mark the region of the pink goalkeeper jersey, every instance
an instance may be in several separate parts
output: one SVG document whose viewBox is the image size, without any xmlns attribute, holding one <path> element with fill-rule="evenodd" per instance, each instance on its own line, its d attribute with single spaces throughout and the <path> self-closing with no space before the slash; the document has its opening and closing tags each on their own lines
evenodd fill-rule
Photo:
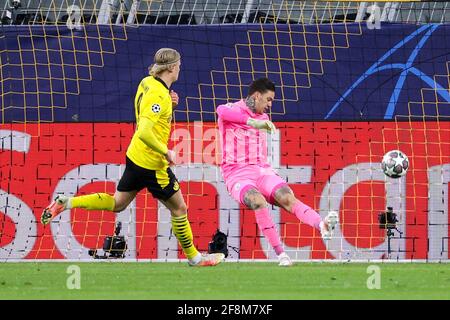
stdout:
<svg viewBox="0 0 450 320">
<path fill-rule="evenodd" d="M 230 172 L 238 168 L 257 165 L 264 168 L 271 167 L 267 160 L 267 135 L 266 131 L 256 129 L 246 124 L 249 117 L 260 120 L 268 120 L 268 114 L 257 114 L 252 112 L 246 105 L 244 99 L 237 102 L 221 105 L 217 107 L 218 119 L 218 123 L 222 147 L 222 169 L 225 180 Z"/>
</svg>

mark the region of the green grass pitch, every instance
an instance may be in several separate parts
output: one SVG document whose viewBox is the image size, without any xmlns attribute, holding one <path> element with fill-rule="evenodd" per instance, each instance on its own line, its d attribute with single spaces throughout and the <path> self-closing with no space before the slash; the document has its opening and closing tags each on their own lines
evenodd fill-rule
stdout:
<svg viewBox="0 0 450 320">
<path fill-rule="evenodd" d="M 190 267 L 185 263 L 162 263 L 158 262 L 130 263 L 46 263 L 4 263 L 0 264 L 0 299 L 119 299 L 192 300 L 203 299 L 239 300 L 243 299 L 254 300 L 351 299 L 450 299 L 450 264 L 403 263 L 397 264 L 390 263 L 376 264 L 380 269 L 380 289 L 368 289 L 367 282 L 372 273 L 368 273 L 368 264 L 344 263 L 296 263 L 293 267 L 285 268 L 278 267 L 276 263 L 237 263 L 227 262 L 215 267 L 196 268 Z M 68 278 L 74 275 L 69 267 L 73 265 L 79 266 L 81 289 L 67 289 Z"/>
</svg>

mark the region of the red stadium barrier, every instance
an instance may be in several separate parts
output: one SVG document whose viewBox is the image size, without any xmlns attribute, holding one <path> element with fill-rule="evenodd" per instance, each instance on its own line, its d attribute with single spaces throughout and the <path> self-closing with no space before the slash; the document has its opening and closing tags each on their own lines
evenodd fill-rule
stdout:
<svg viewBox="0 0 450 320">
<path fill-rule="evenodd" d="M 385 258 L 386 231 L 379 228 L 377 215 L 386 209 L 386 193 L 397 208 L 401 222 L 402 239 L 393 240 L 398 259 L 448 259 L 449 223 L 448 178 L 450 170 L 450 122 L 289 122 L 277 124 L 280 140 L 271 146 L 278 155 L 280 175 L 285 176 L 299 199 L 317 210 L 325 211 L 337 203 L 342 218 L 338 234 L 343 237 L 326 246 L 318 234 L 283 210 L 277 215 L 283 242 L 299 259 L 350 258 Z M 115 213 L 76 209 L 67 213 L 65 223 L 44 227 L 38 222 L 41 213 L 55 193 L 63 192 L 67 195 L 106 191 L 113 193 L 124 163 L 126 150 L 134 130 L 134 124 L 96 123 L 74 124 L 0 125 L 1 144 L 0 155 L 0 249 L 0 259 L 42 259 L 85 258 L 88 252 L 69 253 L 79 244 L 81 249 L 101 247 L 105 236 L 114 232 Z M 228 230 L 231 243 L 239 249 L 241 259 L 266 259 L 269 252 L 259 237 L 253 213 L 240 207 L 230 199 L 214 174 L 204 174 L 216 168 L 218 156 L 214 124 L 187 126 L 178 122 L 173 134 L 174 146 L 182 160 L 193 163 L 189 169 L 176 168 L 187 203 L 196 245 L 203 251 L 217 228 Z M 141 192 L 136 199 L 135 208 L 117 215 L 130 223 L 123 230 L 131 235 L 132 259 L 163 258 L 161 245 L 166 245 L 170 233 L 162 234 L 162 221 L 168 221 L 168 213 L 162 211 L 158 216 L 157 203 L 149 194 Z M 411 167 L 405 179 L 394 180 L 380 176 L 379 163 L 383 154 L 390 149 L 399 149 L 408 155 Z M 185 181 L 189 174 L 191 182 Z"/>
</svg>

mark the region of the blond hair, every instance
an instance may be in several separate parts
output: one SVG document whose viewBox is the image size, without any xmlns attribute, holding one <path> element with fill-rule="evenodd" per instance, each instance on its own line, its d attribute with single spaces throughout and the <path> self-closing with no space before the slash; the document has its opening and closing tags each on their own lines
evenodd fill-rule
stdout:
<svg viewBox="0 0 450 320">
<path fill-rule="evenodd" d="M 156 53 L 154 57 L 154 62 L 149 68 L 149 74 L 152 76 L 156 76 L 160 74 L 164 71 L 168 70 L 177 62 L 181 59 L 180 53 L 174 49 L 168 48 L 160 48 Z"/>
</svg>

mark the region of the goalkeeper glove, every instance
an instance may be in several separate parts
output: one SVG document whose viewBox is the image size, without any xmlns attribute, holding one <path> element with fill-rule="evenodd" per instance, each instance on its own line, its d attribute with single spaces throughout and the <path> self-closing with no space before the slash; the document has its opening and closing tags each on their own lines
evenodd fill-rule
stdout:
<svg viewBox="0 0 450 320">
<path fill-rule="evenodd" d="M 271 121 L 267 120 L 259 120 L 251 118 L 250 117 L 247 121 L 247 125 L 251 126 L 257 129 L 261 129 L 266 130 L 270 133 L 274 133 L 276 131 L 276 127 L 275 126 Z"/>
</svg>

